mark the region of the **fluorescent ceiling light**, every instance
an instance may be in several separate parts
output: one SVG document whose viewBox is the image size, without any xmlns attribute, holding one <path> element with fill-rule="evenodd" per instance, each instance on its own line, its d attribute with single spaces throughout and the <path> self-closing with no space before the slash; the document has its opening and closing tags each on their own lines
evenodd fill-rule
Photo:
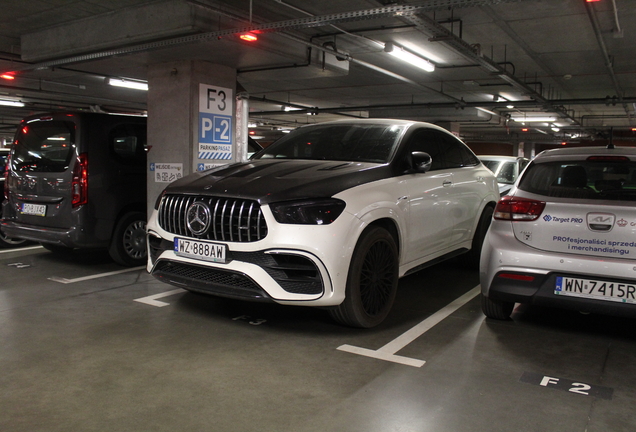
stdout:
<svg viewBox="0 0 636 432">
<path fill-rule="evenodd" d="M 107 78 L 107 82 L 109 85 L 126 88 L 141 90 L 148 91 L 148 83 L 145 81 L 134 80 L 121 78 Z"/>
<path fill-rule="evenodd" d="M 395 57 L 410 64 L 420 68 L 428 72 L 433 72 L 435 69 L 435 65 L 431 62 L 408 51 L 403 48 L 392 43 L 389 42 L 385 44 L 385 51 Z"/>
<path fill-rule="evenodd" d="M 23 107 L 26 105 L 22 102 L 18 101 L 4 100 L 0 100 L 0 105 L 4 106 L 17 107 Z"/>
<path fill-rule="evenodd" d="M 554 116 L 538 116 L 534 117 L 526 116 L 512 116 L 512 120 L 514 121 L 521 122 L 553 122 L 557 120 L 558 119 Z"/>
<path fill-rule="evenodd" d="M 407 41 L 396 41 L 397 44 L 401 46 L 406 50 L 420 57 L 422 57 L 436 64 L 445 63 L 447 62 L 443 59 L 418 45 L 412 44 Z"/>
</svg>

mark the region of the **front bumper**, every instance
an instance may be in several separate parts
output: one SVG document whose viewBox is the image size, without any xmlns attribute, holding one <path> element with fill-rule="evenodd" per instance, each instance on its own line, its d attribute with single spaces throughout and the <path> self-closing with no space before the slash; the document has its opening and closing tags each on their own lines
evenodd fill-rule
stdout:
<svg viewBox="0 0 636 432">
<path fill-rule="evenodd" d="M 556 281 L 558 276 L 587 279 L 595 279 L 632 285 L 636 284 L 636 262 L 632 260 L 559 253 L 539 250 L 528 246 L 516 240 L 510 222 L 494 220 L 484 242 L 480 268 L 480 278 L 482 294 L 486 297 L 496 300 L 555 307 L 595 313 L 600 313 L 632 317 L 636 316 L 636 304 L 624 303 L 598 299 L 567 296 L 555 294 Z"/>
<path fill-rule="evenodd" d="M 271 301 L 283 304 L 322 306 L 332 306 L 340 304 L 343 300 L 348 269 L 356 239 L 365 225 L 352 215 L 344 213 L 330 225 L 280 225 L 268 214 L 268 235 L 261 240 L 252 242 L 219 242 L 227 245 L 227 259 L 225 263 L 208 262 L 176 255 L 174 251 L 174 234 L 165 231 L 158 224 L 156 210 L 148 220 L 148 272 L 161 281 L 190 290 L 225 297 L 256 301 Z"/>
</svg>

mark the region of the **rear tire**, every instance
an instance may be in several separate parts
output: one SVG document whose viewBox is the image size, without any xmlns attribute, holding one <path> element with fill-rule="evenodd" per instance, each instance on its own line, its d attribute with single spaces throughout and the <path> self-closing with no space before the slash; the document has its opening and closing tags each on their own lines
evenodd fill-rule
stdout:
<svg viewBox="0 0 636 432">
<path fill-rule="evenodd" d="M 471 249 L 466 255 L 467 255 L 466 265 L 472 269 L 479 269 L 481 254 L 481 252 L 486 234 L 491 223 L 494 211 L 492 207 L 488 206 L 484 208 L 482 213 L 476 230 L 473 239 Z"/>
<path fill-rule="evenodd" d="M 125 266 L 140 266 L 145 264 L 147 259 L 146 236 L 146 217 L 144 213 L 140 212 L 132 212 L 124 215 L 118 222 L 113 233 L 109 253 L 112 259 L 119 264 Z"/>
<path fill-rule="evenodd" d="M 514 302 L 511 302 L 495 300 L 485 297 L 482 293 L 481 298 L 481 303 L 482 311 L 487 317 L 499 320 L 505 320 L 509 319 L 514 307 Z"/>
<path fill-rule="evenodd" d="M 391 309 L 397 292 L 399 265 L 398 250 L 395 240 L 387 230 L 379 227 L 369 227 L 361 236 L 355 248 L 349 269 L 345 293 L 345 299 L 342 304 L 329 311 L 335 321 L 348 326 L 362 328 L 370 328 L 378 325 L 385 319 Z"/>
</svg>

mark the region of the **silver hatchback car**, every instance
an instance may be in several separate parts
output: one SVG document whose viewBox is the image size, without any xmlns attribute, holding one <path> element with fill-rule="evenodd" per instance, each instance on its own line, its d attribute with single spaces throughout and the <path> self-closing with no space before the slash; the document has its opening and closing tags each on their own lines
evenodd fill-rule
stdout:
<svg viewBox="0 0 636 432">
<path fill-rule="evenodd" d="M 515 302 L 558 307 L 589 312 L 636 317 L 636 148 L 580 147 L 543 151 L 531 163 L 508 195 L 500 199 L 494 213 L 494 219 L 487 234 L 481 256 L 480 275 L 482 294 L 482 309 L 486 316 L 497 319 L 506 319 L 511 315 Z"/>
</svg>

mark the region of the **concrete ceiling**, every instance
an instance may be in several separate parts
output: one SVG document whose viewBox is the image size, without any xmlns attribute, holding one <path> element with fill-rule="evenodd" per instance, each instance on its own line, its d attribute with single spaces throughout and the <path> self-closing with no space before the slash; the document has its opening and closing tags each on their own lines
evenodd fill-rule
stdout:
<svg viewBox="0 0 636 432">
<path fill-rule="evenodd" d="M 176 60 L 196 59 L 237 68 L 239 84 L 249 93 L 251 117 L 255 133 L 270 141 L 282 128 L 349 117 L 397 117 L 436 122 L 459 133 L 467 142 L 544 143 L 576 142 L 608 133 L 634 140 L 636 87 L 636 1 L 630 0 L 431 0 L 414 2 L 371 0 L 57 0 L 0 0 L 0 73 L 13 72 L 15 80 L 0 79 L 0 100 L 23 101 L 25 107 L 0 107 L 0 136 L 9 139 L 19 119 L 28 114 L 64 109 L 99 110 L 111 112 L 140 112 L 146 109 L 146 92 L 107 86 L 106 77 L 146 78 L 148 65 Z M 430 58 L 437 68 L 429 73 L 394 58 L 384 51 L 385 43 L 393 43 Z M 249 43 L 238 39 L 239 32 L 251 29 L 258 31 L 258 42 Z M 556 118 L 549 122 L 522 123 L 511 118 L 539 116 Z"/>
</svg>

